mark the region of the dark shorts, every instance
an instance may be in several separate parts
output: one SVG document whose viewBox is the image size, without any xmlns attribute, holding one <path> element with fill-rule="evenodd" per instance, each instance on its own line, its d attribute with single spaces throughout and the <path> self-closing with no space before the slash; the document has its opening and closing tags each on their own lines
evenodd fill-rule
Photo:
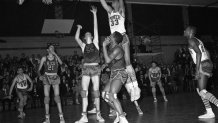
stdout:
<svg viewBox="0 0 218 123">
<path fill-rule="evenodd" d="M 156 84 L 160 84 L 161 82 L 160 78 L 151 78 L 151 84 L 152 88 L 154 86 L 156 86 Z"/>
<path fill-rule="evenodd" d="M 43 80 L 43 84 L 46 85 L 55 85 L 60 84 L 60 77 L 57 75 L 46 75 L 45 73 Z"/>
<path fill-rule="evenodd" d="M 18 89 L 18 87 L 16 90 L 18 97 L 20 93 L 22 95 L 25 96 L 29 93 L 28 92 L 27 89 Z"/>
<path fill-rule="evenodd" d="M 100 76 L 101 72 L 101 69 L 99 65 L 84 65 L 82 69 L 82 75 L 85 76 L 90 76 L 91 77 L 96 76 Z"/>
<path fill-rule="evenodd" d="M 212 77 L 213 63 L 209 60 L 204 60 L 206 61 L 202 61 L 200 64 L 200 73 L 210 77 L 211 75 Z"/>
<path fill-rule="evenodd" d="M 110 80 L 111 81 L 118 80 L 122 80 L 120 81 L 124 84 L 127 80 L 127 76 L 128 77 L 127 73 L 125 69 L 121 69 L 123 70 L 117 70 L 111 71 Z"/>
</svg>

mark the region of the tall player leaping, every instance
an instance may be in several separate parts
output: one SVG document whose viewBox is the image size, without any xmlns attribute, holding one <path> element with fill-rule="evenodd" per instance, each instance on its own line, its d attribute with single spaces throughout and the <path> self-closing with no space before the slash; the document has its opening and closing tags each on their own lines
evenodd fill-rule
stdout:
<svg viewBox="0 0 218 123">
<path fill-rule="evenodd" d="M 125 54 L 126 70 L 128 74 L 128 78 L 125 86 L 127 90 L 131 97 L 131 101 L 134 101 L 134 103 L 139 114 L 142 115 L 143 113 L 138 104 L 137 100 L 139 99 L 140 95 L 140 90 L 138 87 L 138 83 L 136 77 L 135 72 L 131 64 L 130 59 L 130 50 L 129 45 L 130 47 L 130 42 L 128 37 L 126 33 L 125 24 L 125 8 L 123 0 L 114 0 L 112 3 L 112 7 L 107 4 L 105 0 L 100 0 L 101 3 L 103 7 L 108 13 L 109 22 L 111 34 L 115 32 L 116 31 L 122 34 L 123 36 L 122 46 L 124 50 Z"/>
<path fill-rule="evenodd" d="M 197 91 L 201 98 L 205 106 L 206 110 L 206 114 L 200 116 L 197 118 L 214 118 L 215 116 L 213 112 L 209 102 L 210 102 L 216 105 L 217 108 L 218 106 L 218 101 L 214 95 L 207 91 L 206 88 L 208 79 L 212 74 L 213 65 L 210 59 L 209 52 L 205 49 L 204 45 L 200 40 L 195 37 L 196 31 L 195 27 L 190 26 L 186 28 L 184 32 L 184 36 L 188 39 L 188 47 L 193 60 L 196 65 L 196 74 L 195 78 L 198 82 L 198 86 Z"/>
</svg>

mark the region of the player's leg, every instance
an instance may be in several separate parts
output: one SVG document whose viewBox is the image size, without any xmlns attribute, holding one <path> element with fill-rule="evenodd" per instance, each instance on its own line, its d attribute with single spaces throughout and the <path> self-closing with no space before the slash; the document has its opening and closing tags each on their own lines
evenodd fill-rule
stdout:
<svg viewBox="0 0 218 123">
<path fill-rule="evenodd" d="M 92 89 L 93 87 L 92 91 L 92 95 L 91 95 L 92 97 L 91 102 L 92 102 L 91 106 L 92 104 L 91 108 L 92 106 L 91 110 L 88 111 L 89 114 L 95 114 L 100 111 L 100 102 L 99 98 L 100 100 L 99 95 L 100 97 L 99 89 L 99 85 L 100 81 L 99 83 L 100 80 L 99 80 L 101 72 L 101 70 L 99 66 L 93 66 L 90 68 L 90 72 L 92 81 L 92 86 L 93 84 Z M 97 94 L 97 99 L 96 97 Z"/>
<path fill-rule="evenodd" d="M 154 102 L 157 102 L 156 93 L 156 82 L 150 82 L 151 85 L 150 85 L 152 89 L 152 93 L 154 100 Z"/>
<path fill-rule="evenodd" d="M 165 90 L 164 89 L 161 81 L 160 81 L 157 83 L 159 87 L 165 102 L 167 102 L 168 101 L 165 94 Z"/>
<path fill-rule="evenodd" d="M 122 123 L 128 123 L 127 118 L 126 120 L 125 113 L 123 111 L 121 104 L 117 97 L 117 94 L 120 90 L 123 84 L 122 82 L 122 78 L 118 79 L 120 78 L 116 79 L 114 79 L 111 83 L 110 91 L 109 96 L 110 101 L 112 102 L 114 106 L 116 111 L 118 112 L 119 116 L 119 122 Z M 117 121 L 117 119 L 114 120 Z"/>
<path fill-rule="evenodd" d="M 137 100 L 135 100 L 134 103 L 138 112 L 139 115 L 143 115 L 143 112 L 140 107 Z"/>
<path fill-rule="evenodd" d="M 42 123 L 50 123 L 49 107 L 50 99 L 50 86 L 52 85 L 48 84 L 44 84 L 44 98 L 45 112 L 45 118 L 46 118 L 44 122 Z"/>
<path fill-rule="evenodd" d="M 134 102 L 134 106 L 135 105 L 139 115 L 143 115 L 143 113 L 136 99 L 135 100 L 136 93 L 135 95 L 136 89 L 134 86 L 133 82 L 130 80 L 132 80 L 128 74 L 128 78 L 127 81 L 125 85 L 125 87 L 127 90 L 127 91 L 129 94 L 131 98 L 131 102 L 132 100 Z"/>
<path fill-rule="evenodd" d="M 17 95 L 19 99 L 19 104 L 18 109 L 19 113 L 18 118 L 24 119 L 22 118 L 24 118 L 23 113 L 24 115 L 23 111 L 24 105 L 24 97 L 21 91 L 19 90 L 17 90 Z"/>
<path fill-rule="evenodd" d="M 25 107 L 27 104 L 27 100 L 28 96 L 26 91 L 23 95 L 23 106 Z M 25 114 L 23 110 L 23 116 L 25 117 L 26 114 Z"/>
<path fill-rule="evenodd" d="M 54 99 L 57 105 L 59 113 L 60 123 L 65 123 L 64 116 L 63 118 L 63 113 L 61 103 L 60 95 L 59 84 L 56 84 L 52 85 L 54 92 Z"/>
<path fill-rule="evenodd" d="M 209 101 L 217 106 L 218 105 L 218 101 L 215 96 L 206 90 L 206 88 L 208 77 L 205 75 L 201 74 L 201 78 L 198 80 L 198 84 L 199 94 L 200 95 L 205 106 L 207 112 L 205 112 L 207 113 L 198 117 L 201 118 L 214 118 L 215 116 L 210 105 Z"/>
<path fill-rule="evenodd" d="M 96 116 L 97 115 L 96 119 L 100 122 L 104 122 L 105 121 L 102 117 L 100 111 L 100 94 L 99 89 L 100 83 L 100 79 L 99 75 L 96 75 L 91 77 L 93 85 L 93 92 L 94 102 L 97 112 Z"/>
<path fill-rule="evenodd" d="M 77 85 L 76 87 L 75 94 L 75 104 L 79 105 L 80 104 L 79 99 L 79 97 L 81 90 L 80 86 Z"/>
<path fill-rule="evenodd" d="M 137 100 L 140 98 L 140 93 L 141 91 L 138 86 L 138 82 L 137 81 L 135 72 L 132 66 L 133 65 L 128 65 L 130 66 L 127 66 L 126 70 L 128 74 L 127 83 L 126 81 L 125 87 L 131 98 L 131 101 L 134 101 L 134 103 L 139 114 L 139 115 L 143 115 L 143 113 L 139 105 L 138 104 Z"/>
<path fill-rule="evenodd" d="M 109 94 L 111 83 L 111 81 L 109 81 L 105 86 L 102 92 L 102 98 L 107 102 L 110 107 L 110 112 L 109 116 L 115 116 L 116 115 L 116 111 L 114 110 L 115 108 L 112 102 L 110 102 L 109 98 Z"/>
<path fill-rule="evenodd" d="M 77 121 L 74 123 L 87 122 L 88 122 L 87 114 L 88 100 L 88 89 L 90 81 L 90 76 L 84 75 L 82 77 L 81 87 L 82 86 L 81 94 L 82 100 L 82 117 Z"/>
</svg>

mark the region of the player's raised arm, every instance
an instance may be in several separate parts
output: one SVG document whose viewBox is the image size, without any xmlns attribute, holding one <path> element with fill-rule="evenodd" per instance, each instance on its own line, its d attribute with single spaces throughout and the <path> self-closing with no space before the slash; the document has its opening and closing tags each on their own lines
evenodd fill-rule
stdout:
<svg viewBox="0 0 218 123">
<path fill-rule="evenodd" d="M 109 13 L 113 12 L 112 11 L 112 8 L 107 4 L 105 0 L 100 0 L 101 3 L 104 9 Z"/>
<path fill-rule="evenodd" d="M 77 30 L 75 35 L 75 39 L 79 46 L 82 48 L 85 46 L 81 39 L 80 38 L 80 32 L 82 28 L 82 26 L 81 25 L 77 25 Z"/>
<path fill-rule="evenodd" d="M 124 1 L 123 0 L 119 0 L 120 8 L 119 10 L 122 16 L 125 17 L 125 8 Z"/>
<path fill-rule="evenodd" d="M 97 14 L 97 8 L 94 6 L 92 6 L 90 11 L 93 13 L 94 23 L 94 37 L 93 42 L 97 47 L 99 42 L 98 31 L 98 27 Z"/>
</svg>

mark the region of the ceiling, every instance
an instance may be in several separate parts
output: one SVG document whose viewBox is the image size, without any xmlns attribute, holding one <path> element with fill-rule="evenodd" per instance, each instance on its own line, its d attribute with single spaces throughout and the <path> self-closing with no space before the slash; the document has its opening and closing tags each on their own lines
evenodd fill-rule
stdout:
<svg viewBox="0 0 218 123">
<path fill-rule="evenodd" d="M 210 7 L 218 7 L 218 0 L 123 0 L 127 3 L 145 4 L 162 5 L 168 5 L 185 6 L 193 6 Z M 101 0 L 56 0 L 59 1 L 79 1 L 94 2 L 98 2 Z M 17 0 L 0 0 L 1 2 L 5 1 L 3 2 L 14 2 Z M 32 0 L 30 1 L 34 1 L 38 2 L 42 0 Z M 105 0 L 108 1 L 113 1 L 111 0 Z"/>
<path fill-rule="evenodd" d="M 204 6 L 213 7 L 218 7 L 218 1 L 216 0 L 124 0 L 128 3 L 132 3 L 145 4 L 151 4 L 166 5 L 170 5 L 185 6 L 199 6 L 206 7 Z M 82 0 L 80 1 L 95 2 L 100 0 Z M 74 0 L 70 0 L 68 1 L 72 1 Z M 108 0 L 106 1 L 110 1 L 112 0 Z"/>
</svg>

